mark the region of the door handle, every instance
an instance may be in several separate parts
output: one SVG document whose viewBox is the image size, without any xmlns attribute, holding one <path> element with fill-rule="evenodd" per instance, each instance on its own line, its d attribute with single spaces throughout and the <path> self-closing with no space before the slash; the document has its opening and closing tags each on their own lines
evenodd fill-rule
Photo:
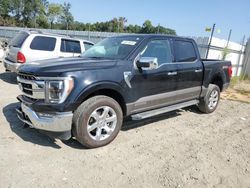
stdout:
<svg viewBox="0 0 250 188">
<path fill-rule="evenodd" d="M 195 72 L 196 73 L 202 72 L 202 69 L 196 69 Z"/>
<path fill-rule="evenodd" d="M 169 76 L 173 75 L 177 75 L 177 72 L 169 72 L 167 73 Z"/>
</svg>

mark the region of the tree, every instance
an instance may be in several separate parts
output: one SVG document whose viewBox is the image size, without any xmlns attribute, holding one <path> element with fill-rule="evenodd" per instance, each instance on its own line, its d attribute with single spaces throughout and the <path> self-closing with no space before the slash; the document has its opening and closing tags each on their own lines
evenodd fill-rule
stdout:
<svg viewBox="0 0 250 188">
<path fill-rule="evenodd" d="M 46 0 L 12 0 L 12 8 L 11 6 L 12 13 L 15 17 L 17 22 L 18 23 L 22 22 L 23 26 L 30 27 L 36 27 L 37 25 L 37 19 L 46 21 L 46 19 L 47 19 L 45 15 L 48 3 L 48 1 Z"/>
<path fill-rule="evenodd" d="M 110 22 L 111 22 L 112 29 L 111 32 L 119 32 L 118 19 L 117 18 L 113 18 Z"/>
<path fill-rule="evenodd" d="M 72 22 L 73 24 L 74 19 L 70 11 L 71 5 L 70 3 L 67 3 L 65 1 L 62 7 L 62 11 L 61 20 L 62 24 L 66 25 L 66 28 L 68 31 L 69 27 L 69 26 Z"/>
<path fill-rule="evenodd" d="M 16 21 L 17 25 L 20 25 L 21 18 L 24 7 L 24 2 L 20 0 L 12 0 L 11 3 L 11 10 L 10 10 Z"/>
<path fill-rule="evenodd" d="M 118 27 L 118 32 L 124 32 L 124 28 L 126 23 L 127 23 L 127 19 L 124 17 L 119 17 L 118 20 L 118 25 L 119 29 Z"/>
<path fill-rule="evenodd" d="M 131 24 L 125 28 L 125 31 L 129 33 L 140 33 L 141 29 L 141 26 L 137 25 L 133 25 Z"/>
<path fill-rule="evenodd" d="M 97 22 L 92 24 L 90 23 L 74 22 L 74 19 L 70 11 L 71 7 L 71 4 L 66 2 L 62 5 L 53 3 L 51 4 L 46 0 L 0 0 L 0 25 L 6 25 L 28 27 L 34 27 L 47 28 L 62 29 L 86 30 L 94 31 L 107 32 L 116 32 L 139 33 L 158 33 L 176 35 L 175 30 L 163 27 L 159 25 L 154 27 L 149 19 L 145 21 L 142 26 L 129 24 L 131 25 L 126 26 L 127 20 L 125 17 L 120 17 L 104 22 Z"/>
<path fill-rule="evenodd" d="M 47 13 L 50 24 L 50 28 L 52 29 L 53 27 L 53 23 L 58 20 L 59 20 L 60 17 L 62 13 L 62 7 L 61 5 L 52 3 L 53 4 L 49 4 L 48 9 L 48 13 Z"/>
<path fill-rule="evenodd" d="M 164 27 L 159 25 L 157 28 L 157 31 L 159 27 L 159 33 L 163 34 L 176 35 L 176 34 L 175 30 L 167 28 Z"/>
<path fill-rule="evenodd" d="M 8 17 L 9 15 L 11 4 L 10 6 L 10 1 L 8 0 L 1 0 L 0 3 L 0 16 L 4 18 Z"/>
<path fill-rule="evenodd" d="M 32 6 L 31 15 L 33 19 L 34 23 L 35 24 L 31 24 L 36 28 L 37 26 L 37 22 L 39 22 L 39 24 L 43 25 L 43 27 L 47 26 L 48 24 L 48 20 L 46 16 L 46 11 L 48 8 L 48 4 L 49 4 L 47 0 L 32 0 Z"/>
<path fill-rule="evenodd" d="M 156 31 L 152 24 L 150 20 L 146 20 L 143 24 L 141 31 L 141 33 L 155 33 Z"/>
</svg>

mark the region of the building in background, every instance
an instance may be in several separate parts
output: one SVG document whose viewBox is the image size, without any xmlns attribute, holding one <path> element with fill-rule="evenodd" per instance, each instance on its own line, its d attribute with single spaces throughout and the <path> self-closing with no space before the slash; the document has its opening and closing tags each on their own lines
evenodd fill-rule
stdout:
<svg viewBox="0 0 250 188">
<path fill-rule="evenodd" d="M 212 40 L 208 55 L 208 59 L 218 59 L 223 60 L 221 59 L 227 60 L 232 62 L 233 70 L 233 76 L 240 76 L 242 71 L 244 55 L 245 46 L 238 43 L 229 41 L 229 44 L 227 40 L 221 39 L 214 37 L 213 36 Z"/>
</svg>

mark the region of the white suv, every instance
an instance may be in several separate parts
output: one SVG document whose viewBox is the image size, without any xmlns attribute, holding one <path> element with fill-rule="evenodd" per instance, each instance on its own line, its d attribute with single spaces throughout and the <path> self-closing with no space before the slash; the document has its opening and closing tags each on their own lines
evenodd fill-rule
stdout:
<svg viewBox="0 0 250 188">
<path fill-rule="evenodd" d="M 64 57 L 71 57 L 78 56 L 93 45 L 93 43 L 88 41 L 72 38 L 67 36 L 52 34 L 43 33 L 38 31 L 21 31 L 16 35 L 10 43 L 9 47 L 9 51 L 8 51 L 4 60 L 4 66 L 6 71 L 17 72 L 17 68 L 22 64 L 40 60 Z"/>
</svg>

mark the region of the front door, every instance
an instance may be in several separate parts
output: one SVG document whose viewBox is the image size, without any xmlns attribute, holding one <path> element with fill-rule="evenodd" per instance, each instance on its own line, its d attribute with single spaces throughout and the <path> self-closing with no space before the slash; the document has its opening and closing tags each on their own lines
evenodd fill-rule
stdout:
<svg viewBox="0 0 250 188">
<path fill-rule="evenodd" d="M 157 58 L 158 66 L 154 69 L 149 69 L 145 68 L 139 69 L 135 67 L 132 77 L 131 82 L 132 89 L 131 90 L 130 97 L 133 98 L 130 108 L 133 113 L 150 110 L 151 109 L 164 106 L 169 105 L 175 102 L 175 94 L 174 92 L 177 88 L 176 84 L 177 74 L 177 67 L 175 63 L 173 63 L 173 58 L 171 45 L 171 41 L 168 39 L 151 39 L 147 44 L 144 49 L 140 54 L 140 57 L 146 57 Z"/>
</svg>

